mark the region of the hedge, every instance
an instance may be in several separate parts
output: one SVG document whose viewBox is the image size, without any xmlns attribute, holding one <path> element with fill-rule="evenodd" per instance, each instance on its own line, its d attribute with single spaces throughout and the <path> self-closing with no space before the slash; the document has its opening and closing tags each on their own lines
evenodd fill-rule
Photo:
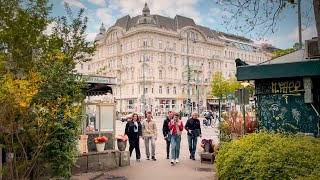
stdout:
<svg viewBox="0 0 320 180">
<path fill-rule="evenodd" d="M 247 135 L 238 140 L 222 144 L 216 159 L 216 165 L 217 175 L 220 180 L 228 179 L 308 179 L 320 179 L 320 140 L 313 137 L 309 137 L 301 135 L 293 135 L 275 134 L 260 132 Z"/>
</svg>

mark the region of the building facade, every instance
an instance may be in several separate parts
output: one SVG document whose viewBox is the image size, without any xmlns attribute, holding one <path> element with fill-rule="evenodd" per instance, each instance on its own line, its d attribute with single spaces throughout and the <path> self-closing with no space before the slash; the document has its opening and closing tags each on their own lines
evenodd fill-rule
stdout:
<svg viewBox="0 0 320 180">
<path fill-rule="evenodd" d="M 107 30 L 101 25 L 100 30 L 95 39 L 98 44 L 96 53 L 92 61 L 82 64 L 77 64 L 77 70 L 81 73 L 115 77 L 117 78 L 117 85 L 113 86 L 113 93 L 117 106 L 117 111 L 122 112 L 139 112 L 143 111 L 143 101 L 146 109 L 158 114 L 167 112 L 168 110 L 179 111 L 179 110 L 186 111 L 188 59 L 189 57 L 190 77 L 190 91 L 193 110 L 202 109 L 208 109 L 207 96 L 211 90 L 210 83 L 214 73 L 221 72 L 225 78 L 234 77 L 236 72 L 235 59 L 240 58 L 246 61 L 250 64 L 256 64 L 270 59 L 272 54 L 262 50 L 261 46 L 248 39 L 220 32 L 195 24 L 193 19 L 177 15 L 173 18 L 164 17 L 159 15 L 151 15 L 146 3 L 141 14 L 132 18 L 128 15 L 117 20 L 116 23 Z"/>
</svg>

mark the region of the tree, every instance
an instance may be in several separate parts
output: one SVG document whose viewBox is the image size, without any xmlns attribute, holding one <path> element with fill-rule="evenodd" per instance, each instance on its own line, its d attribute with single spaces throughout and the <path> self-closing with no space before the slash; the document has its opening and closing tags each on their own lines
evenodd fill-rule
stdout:
<svg viewBox="0 0 320 180">
<path fill-rule="evenodd" d="M 211 89 L 212 87 L 211 95 L 212 95 L 219 98 L 223 98 L 227 97 L 228 93 L 232 93 L 234 95 L 236 89 L 240 88 L 242 87 L 241 83 L 236 80 L 236 78 L 231 78 L 227 80 L 224 79 L 222 73 L 217 73 L 213 74 L 213 79 L 211 83 Z"/>
<path fill-rule="evenodd" d="M 82 9 L 74 19 L 70 8 L 66 4 L 67 17 L 50 18 L 51 5 L 48 5 L 48 0 L 9 0 L 0 0 L 0 85 L 0 144 L 4 144 L 4 148 L 7 153 L 14 153 L 14 158 L 4 168 L 4 173 L 8 179 L 38 179 L 42 172 L 48 169 L 53 170 L 53 177 L 66 178 L 71 177 L 70 168 L 74 163 L 77 156 L 76 143 L 82 120 L 83 89 L 86 87 L 86 83 L 78 80 L 80 75 L 73 70 L 77 62 L 89 61 L 96 47 L 84 39 L 87 19 L 83 17 Z M 45 35 L 43 32 L 52 21 L 56 24 L 51 35 Z"/>
<path fill-rule="evenodd" d="M 227 80 L 224 79 L 222 73 L 217 73 L 213 74 L 213 79 L 211 83 L 211 89 L 212 87 L 211 95 L 219 98 L 219 119 L 220 121 L 221 113 L 220 104 L 220 100 L 226 97 L 227 97 L 228 93 L 232 93 L 234 97 L 235 90 L 242 87 L 241 83 L 237 81 L 235 77 Z"/>
<path fill-rule="evenodd" d="M 269 0 L 265 1 L 255 0 L 249 0 L 245 1 L 237 0 L 238 1 L 232 0 L 220 0 L 216 3 L 219 3 L 224 6 L 225 6 L 224 11 L 226 11 L 228 15 L 225 15 L 223 18 L 225 19 L 224 23 L 226 24 L 228 29 L 235 29 L 245 34 L 249 33 L 255 29 L 257 32 L 258 37 L 264 37 L 268 33 L 274 33 L 277 29 L 277 25 L 283 12 L 285 8 L 294 8 L 298 0 Z M 320 9 L 320 0 L 312 0 L 313 4 L 309 10 L 306 8 L 305 16 L 308 16 L 313 7 L 314 14 L 317 33 L 318 37 L 320 37 L 320 17 L 319 13 Z M 318 38 L 318 52 L 320 52 L 320 38 Z"/>
<path fill-rule="evenodd" d="M 278 49 L 274 51 L 274 56 L 273 54 L 272 59 L 274 59 L 278 57 L 284 56 L 284 55 L 292 53 L 298 50 L 299 50 L 299 44 L 297 43 L 295 43 L 292 48 L 289 48 L 284 50 Z"/>
</svg>

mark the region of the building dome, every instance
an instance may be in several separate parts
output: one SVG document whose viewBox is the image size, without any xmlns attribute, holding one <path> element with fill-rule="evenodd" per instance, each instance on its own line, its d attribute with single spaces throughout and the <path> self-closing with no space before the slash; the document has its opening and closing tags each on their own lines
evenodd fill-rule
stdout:
<svg viewBox="0 0 320 180">
<path fill-rule="evenodd" d="M 140 16 L 137 22 L 137 24 L 148 24 L 155 25 L 156 23 L 156 22 L 150 14 L 150 10 L 146 2 L 145 5 L 142 11 L 143 14 L 141 15 Z"/>
<path fill-rule="evenodd" d="M 95 40 L 96 41 L 98 41 L 102 39 L 106 31 L 106 30 L 103 23 L 102 23 L 99 29 L 99 33 L 96 35 Z"/>
</svg>

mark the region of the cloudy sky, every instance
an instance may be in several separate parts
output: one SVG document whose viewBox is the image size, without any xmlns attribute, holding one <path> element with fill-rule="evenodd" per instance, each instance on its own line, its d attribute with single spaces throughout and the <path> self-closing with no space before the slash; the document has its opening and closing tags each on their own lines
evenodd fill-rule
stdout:
<svg viewBox="0 0 320 180">
<path fill-rule="evenodd" d="M 197 24 L 205 26 L 215 30 L 231 33 L 248 37 L 259 42 L 265 42 L 273 44 L 275 46 L 283 49 L 292 47 L 293 43 L 298 42 L 298 31 L 297 8 L 287 8 L 282 15 L 280 21 L 277 26 L 277 30 L 274 34 L 270 34 L 265 37 L 265 40 L 257 40 L 254 30 L 251 34 L 244 35 L 239 32 L 232 30 L 227 31 L 225 25 L 221 24 L 223 23 L 222 16 L 229 14 L 222 9 L 225 8 L 215 4 L 216 0 L 137 0 L 49 0 L 53 5 L 53 16 L 65 15 L 64 4 L 66 1 L 75 12 L 81 8 L 85 8 L 85 14 L 89 19 L 87 32 L 88 34 L 87 39 L 93 40 L 99 29 L 101 23 L 104 23 L 106 28 L 114 24 L 117 19 L 129 14 L 132 17 L 138 15 L 140 15 L 145 2 L 147 2 L 150 8 L 151 14 L 157 14 L 168 17 L 174 18 L 176 14 L 186 16 L 194 19 Z M 303 39 L 309 39 L 316 36 L 316 32 L 315 23 L 313 15 L 313 11 L 311 11 L 311 19 L 308 20 L 309 27 L 303 30 Z M 309 11 L 312 0 L 303 0 L 302 9 L 305 13 Z M 307 22 L 305 18 L 302 22 Z"/>
</svg>

